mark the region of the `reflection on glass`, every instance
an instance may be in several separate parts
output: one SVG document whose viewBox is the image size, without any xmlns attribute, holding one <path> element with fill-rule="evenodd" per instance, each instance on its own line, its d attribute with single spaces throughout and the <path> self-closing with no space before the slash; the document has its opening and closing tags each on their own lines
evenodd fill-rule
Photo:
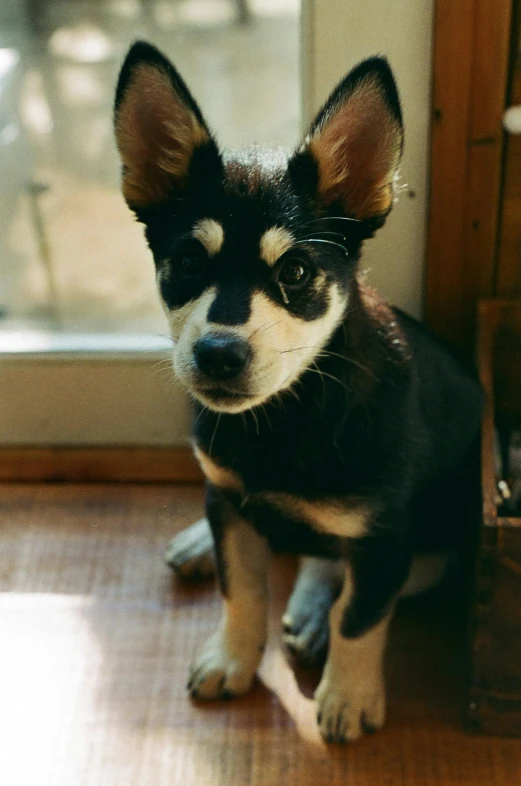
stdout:
<svg viewBox="0 0 521 786">
<path fill-rule="evenodd" d="M 50 329 L 81 332 L 166 332 L 165 322 L 156 298 L 152 263 L 138 225 L 133 220 L 119 193 L 119 167 L 112 135 L 112 101 L 117 72 L 128 45 L 137 38 L 146 38 L 162 48 L 181 70 L 221 143 L 227 147 L 251 143 L 293 145 L 298 137 L 298 0 L 155 0 L 1 0 L 0 11 L 0 330 Z"/>
</svg>

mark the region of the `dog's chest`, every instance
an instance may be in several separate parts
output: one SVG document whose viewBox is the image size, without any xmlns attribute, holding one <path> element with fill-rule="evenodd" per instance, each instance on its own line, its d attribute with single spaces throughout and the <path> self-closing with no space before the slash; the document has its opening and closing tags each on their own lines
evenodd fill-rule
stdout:
<svg viewBox="0 0 521 786">
<path fill-rule="evenodd" d="M 302 493 L 281 490 L 277 482 L 270 483 L 270 472 L 258 472 L 253 483 L 247 473 L 241 473 L 214 460 L 200 448 L 195 447 L 196 456 L 208 481 L 217 488 L 233 493 L 240 502 L 241 512 L 266 536 L 277 550 L 315 553 L 319 552 L 330 553 L 332 543 L 318 543 L 317 539 L 359 538 L 367 533 L 372 511 L 368 503 L 346 495 L 323 495 L 311 498 Z"/>
</svg>

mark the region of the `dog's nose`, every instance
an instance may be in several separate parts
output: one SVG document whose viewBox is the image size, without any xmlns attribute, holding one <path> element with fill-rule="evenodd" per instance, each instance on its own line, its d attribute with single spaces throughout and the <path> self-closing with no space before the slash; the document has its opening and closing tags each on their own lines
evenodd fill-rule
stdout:
<svg viewBox="0 0 521 786">
<path fill-rule="evenodd" d="M 225 381 L 237 377 L 247 366 L 251 357 L 251 350 L 248 342 L 236 336 L 217 333 L 210 333 L 200 338 L 195 344 L 193 350 L 198 369 L 212 379 Z"/>
</svg>

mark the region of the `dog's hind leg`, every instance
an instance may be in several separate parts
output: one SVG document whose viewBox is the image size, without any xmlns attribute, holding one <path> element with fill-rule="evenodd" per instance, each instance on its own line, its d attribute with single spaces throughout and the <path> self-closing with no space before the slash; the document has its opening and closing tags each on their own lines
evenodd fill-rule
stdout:
<svg viewBox="0 0 521 786">
<path fill-rule="evenodd" d="M 343 580 L 343 566 L 340 562 L 312 557 L 302 557 L 299 573 L 286 610 L 282 618 L 284 643 L 300 664 L 307 666 L 317 666 L 323 662 L 327 653 L 328 639 L 328 618 L 330 609 L 341 589 Z"/>
<path fill-rule="evenodd" d="M 174 536 L 168 545 L 165 555 L 166 563 L 182 578 L 188 580 L 201 580 L 214 575 L 216 571 L 215 555 L 213 538 L 209 524 L 206 518 L 202 518 L 190 526 L 182 530 Z"/>
</svg>

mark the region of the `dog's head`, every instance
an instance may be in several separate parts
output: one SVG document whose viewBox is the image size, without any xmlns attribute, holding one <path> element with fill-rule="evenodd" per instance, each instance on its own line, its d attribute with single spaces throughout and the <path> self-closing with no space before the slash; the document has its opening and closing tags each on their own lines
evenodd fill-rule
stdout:
<svg viewBox="0 0 521 786">
<path fill-rule="evenodd" d="M 168 60 L 147 43 L 134 44 L 123 66 L 117 89 L 115 115 L 116 138 L 123 165 L 123 195 L 144 226 L 156 266 L 158 283 L 174 342 L 174 367 L 182 383 L 200 402 L 217 411 L 238 412 L 255 406 L 291 386 L 315 360 L 342 321 L 348 307 L 352 280 L 362 241 L 382 225 L 392 206 L 403 141 L 401 110 L 394 79 L 386 61 L 376 57 L 363 62 L 344 78 L 317 116 L 300 148 L 292 155 L 254 149 L 238 155 L 222 154 L 184 82 Z"/>
</svg>

